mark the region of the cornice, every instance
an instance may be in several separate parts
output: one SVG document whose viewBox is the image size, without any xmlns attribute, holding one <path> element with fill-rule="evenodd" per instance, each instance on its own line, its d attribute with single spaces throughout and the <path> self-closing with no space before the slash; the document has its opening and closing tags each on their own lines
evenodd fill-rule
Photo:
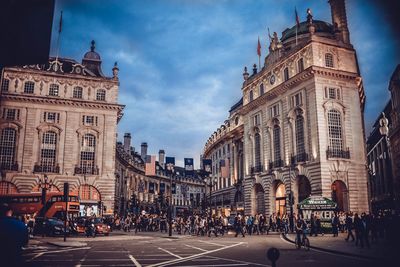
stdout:
<svg viewBox="0 0 400 267">
<path fill-rule="evenodd" d="M 204 153 L 203 154 L 206 159 L 208 156 L 215 147 L 220 144 L 228 140 L 233 139 L 238 136 L 243 136 L 244 132 L 244 126 L 242 123 L 241 125 L 223 135 L 219 139 L 214 142 L 208 147 L 204 149 Z"/>
<path fill-rule="evenodd" d="M 104 102 L 104 103 L 95 102 L 89 101 L 76 100 L 62 99 L 64 98 L 34 96 L 30 96 L 15 94 L 6 93 L 6 94 L 3 93 L 0 98 L 3 102 L 4 100 L 13 101 L 39 104 L 54 105 L 63 105 L 75 107 L 91 108 L 98 109 L 114 110 L 121 111 L 124 109 L 125 105 L 109 103 Z"/>
</svg>

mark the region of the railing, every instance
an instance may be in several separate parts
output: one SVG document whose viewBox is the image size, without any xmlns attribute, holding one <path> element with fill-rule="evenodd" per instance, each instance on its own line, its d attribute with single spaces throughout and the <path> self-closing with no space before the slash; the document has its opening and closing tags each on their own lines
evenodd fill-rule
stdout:
<svg viewBox="0 0 400 267">
<path fill-rule="evenodd" d="M 339 158 L 350 159 L 350 152 L 348 147 L 346 150 L 334 150 L 330 147 L 328 145 L 328 148 L 326 152 L 327 154 L 327 158 Z"/>
<path fill-rule="evenodd" d="M 35 164 L 34 167 L 34 172 L 43 173 L 60 173 L 60 168 L 58 164 L 56 165 L 39 165 Z"/>
<path fill-rule="evenodd" d="M 298 163 L 301 162 L 305 162 L 309 160 L 308 154 L 304 152 L 299 154 L 298 154 L 293 157 L 292 162 Z"/>
<path fill-rule="evenodd" d="M 251 174 L 259 172 L 262 172 L 263 170 L 263 165 L 257 165 L 253 167 L 252 166 L 250 170 Z"/>
<path fill-rule="evenodd" d="M 0 170 L 18 171 L 18 163 L 1 163 L 0 166 Z"/>
<path fill-rule="evenodd" d="M 76 166 L 74 170 L 74 174 L 85 174 L 98 175 L 99 173 L 99 168 L 97 166 L 89 167 L 84 167 Z"/>
</svg>

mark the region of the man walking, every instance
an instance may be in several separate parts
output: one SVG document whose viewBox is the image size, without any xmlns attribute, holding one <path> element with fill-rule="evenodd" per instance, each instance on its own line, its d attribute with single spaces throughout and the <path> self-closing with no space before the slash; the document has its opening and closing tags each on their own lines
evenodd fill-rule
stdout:
<svg viewBox="0 0 400 267">
<path fill-rule="evenodd" d="M 355 240 L 354 236 L 352 232 L 353 228 L 353 220 L 349 213 L 346 213 L 346 217 L 345 221 L 347 232 L 347 238 L 344 240 L 349 241 L 350 236 L 352 239 L 351 241 L 353 242 Z"/>
<path fill-rule="evenodd" d="M 244 223 L 242 223 L 242 219 L 240 215 L 238 213 L 234 220 L 234 225 L 236 233 L 235 236 L 236 238 L 240 232 L 244 238 L 245 236 L 245 235 L 243 231 Z"/>
</svg>

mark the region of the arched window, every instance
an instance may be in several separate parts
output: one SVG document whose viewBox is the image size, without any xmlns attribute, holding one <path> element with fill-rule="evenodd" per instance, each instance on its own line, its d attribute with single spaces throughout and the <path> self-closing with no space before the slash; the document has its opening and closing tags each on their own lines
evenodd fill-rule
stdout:
<svg viewBox="0 0 400 267">
<path fill-rule="evenodd" d="M 290 80 L 289 79 L 289 70 L 287 66 L 284 70 L 284 81 Z"/>
<path fill-rule="evenodd" d="M 295 127 L 296 147 L 296 154 L 297 152 L 296 160 L 299 161 L 304 161 L 306 160 L 305 155 L 305 147 L 304 128 L 304 119 L 302 115 L 300 114 L 298 114 L 295 121 Z"/>
<path fill-rule="evenodd" d="M 342 127 L 342 122 L 341 113 L 337 110 L 333 109 L 328 111 L 327 116 L 328 114 L 328 125 L 329 143 L 329 147 L 328 149 L 333 157 L 341 157 L 340 155 L 342 154 L 343 148 Z"/>
<path fill-rule="evenodd" d="M 6 92 L 8 91 L 9 87 L 10 80 L 8 79 L 3 79 L 1 85 L 1 91 Z"/>
<path fill-rule="evenodd" d="M 49 95 L 52 96 L 58 96 L 59 94 L 59 85 L 55 84 L 51 84 L 49 88 Z"/>
<path fill-rule="evenodd" d="M 6 128 L 1 131 L 0 146 L 0 169 L 5 170 L 15 170 L 15 159 L 16 137 L 16 130 L 12 128 Z"/>
<path fill-rule="evenodd" d="M 2 195 L 13 194 L 18 193 L 18 189 L 17 189 L 16 185 L 10 182 L 4 181 L 0 181 L 0 195 Z"/>
<path fill-rule="evenodd" d="M 259 94 L 260 96 L 264 94 L 264 84 L 262 83 L 261 82 L 259 90 Z"/>
<path fill-rule="evenodd" d="M 105 101 L 106 99 L 106 91 L 103 89 L 99 89 L 98 91 L 97 89 L 96 100 L 101 101 Z"/>
<path fill-rule="evenodd" d="M 259 133 L 257 132 L 254 137 L 254 145 L 255 165 L 254 163 L 255 171 L 259 172 L 260 170 L 261 172 L 261 138 Z"/>
<path fill-rule="evenodd" d="M 80 163 L 81 173 L 84 174 L 95 174 L 97 173 L 95 163 L 96 138 L 94 135 L 90 134 L 86 134 L 82 137 L 81 150 L 80 159 Z"/>
<path fill-rule="evenodd" d="M 44 172 L 57 172 L 56 163 L 56 155 L 57 137 L 57 133 L 56 133 L 52 131 L 48 131 L 48 132 L 43 133 L 41 145 L 41 150 L 40 157 L 41 155 L 40 163 L 41 171 Z"/>
<path fill-rule="evenodd" d="M 333 55 L 330 53 L 326 53 L 325 56 L 325 65 L 326 67 L 330 67 L 332 68 L 334 67 L 333 60 Z"/>
<path fill-rule="evenodd" d="M 24 88 L 24 93 L 33 94 L 34 92 L 35 83 L 31 81 L 27 81 L 26 83 L 25 81 Z"/>
<path fill-rule="evenodd" d="M 82 99 L 83 95 L 83 91 L 82 87 L 75 87 L 73 90 L 73 98 Z"/>
<path fill-rule="evenodd" d="M 253 101 L 253 92 L 254 91 L 250 90 L 249 95 L 249 102 Z"/>
<path fill-rule="evenodd" d="M 280 138 L 281 130 L 279 125 L 275 125 L 273 129 L 273 136 L 274 154 L 274 167 L 280 167 L 281 165 L 281 145 Z"/>
<path fill-rule="evenodd" d="M 299 73 L 303 71 L 304 69 L 304 63 L 303 58 L 300 58 L 298 61 L 298 71 Z"/>
</svg>

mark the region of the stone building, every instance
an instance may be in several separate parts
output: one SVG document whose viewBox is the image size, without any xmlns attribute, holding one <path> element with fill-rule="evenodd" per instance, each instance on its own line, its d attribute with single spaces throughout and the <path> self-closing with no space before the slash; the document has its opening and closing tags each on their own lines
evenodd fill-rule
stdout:
<svg viewBox="0 0 400 267">
<path fill-rule="evenodd" d="M 307 20 L 283 31 L 281 38 L 275 33 L 270 38 L 269 52 L 260 71 L 255 64 L 252 73 L 248 73 L 246 67 L 243 74 L 244 82 L 242 87 L 243 103 L 239 113 L 243 125 L 245 214 L 255 214 L 261 212 L 269 215 L 275 212 L 281 215 L 289 211 L 292 206 L 295 213 L 299 202 L 310 196 L 321 196 L 334 199 L 338 204 L 338 210 L 368 211 L 366 158 L 363 117 L 365 98 L 363 86 L 358 66 L 356 52 L 350 41 L 344 0 L 329 0 L 333 24 L 314 19 L 310 9 L 307 13 Z"/>
<path fill-rule="evenodd" d="M 69 182 L 71 191 L 79 192 L 81 204 L 80 210 L 82 215 L 88 215 L 92 213 L 100 214 L 99 204 L 105 214 L 112 214 L 114 206 L 115 170 L 115 151 L 117 123 L 122 116 L 123 105 L 118 104 L 119 81 L 117 64 L 112 70 L 112 77 L 106 77 L 102 72 L 100 55 L 95 51 L 95 44 L 92 40 L 91 50 L 84 55 L 82 63 L 66 58 L 50 58 L 48 64 L 4 68 L 1 79 L 0 118 L 0 162 L 2 178 L 0 193 L 5 194 L 12 192 L 30 192 L 39 190 L 38 181 L 46 175 L 53 183 L 52 190 L 63 191 L 63 182 Z"/>
</svg>

